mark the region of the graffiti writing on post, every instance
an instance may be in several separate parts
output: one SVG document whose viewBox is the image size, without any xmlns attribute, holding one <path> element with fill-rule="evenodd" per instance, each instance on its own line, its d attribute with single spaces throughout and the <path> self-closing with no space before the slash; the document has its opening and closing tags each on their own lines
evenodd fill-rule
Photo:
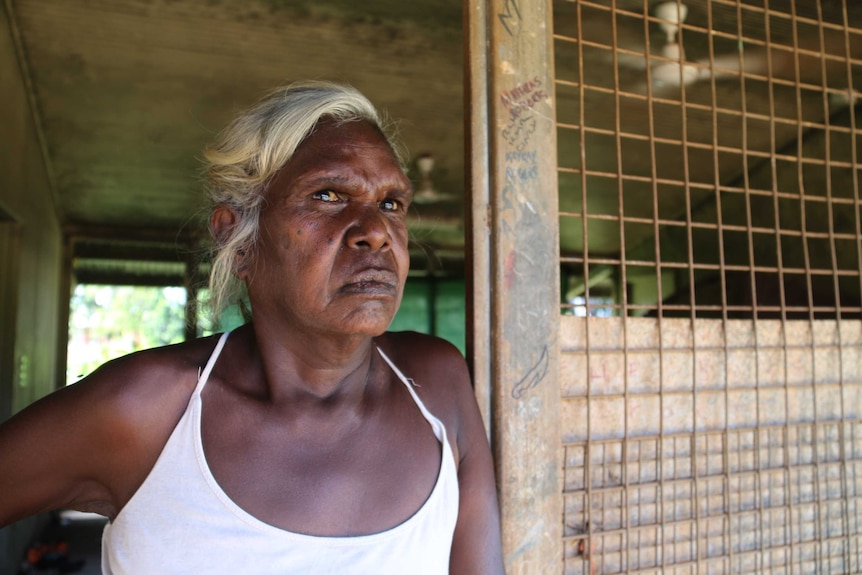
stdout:
<svg viewBox="0 0 862 575">
<path fill-rule="evenodd" d="M 502 135 L 506 143 L 509 147 L 520 151 L 525 149 L 531 136 L 536 130 L 537 123 L 535 118 L 531 116 L 525 116 L 525 117 L 510 119 L 507 125 L 502 131 Z"/>
<path fill-rule="evenodd" d="M 516 0 L 503 0 L 502 12 L 498 13 L 498 17 L 504 28 L 510 36 L 514 36 L 518 30 L 521 19 L 520 11 Z"/>
<path fill-rule="evenodd" d="M 515 119 L 521 116 L 524 112 L 533 108 L 540 102 L 546 101 L 548 97 L 543 88 L 542 80 L 538 76 L 517 85 L 510 90 L 506 90 L 502 92 L 501 97 L 502 102 L 509 111 L 511 118 Z"/>
<path fill-rule="evenodd" d="M 506 178 L 508 182 L 516 181 L 522 183 L 527 183 L 538 179 L 538 167 L 536 161 L 537 152 L 534 150 L 530 151 L 514 151 L 506 153 Z"/>
<path fill-rule="evenodd" d="M 519 151 L 524 151 L 537 127 L 537 121 L 533 114 L 524 113 L 533 109 L 539 103 L 549 99 L 543 88 L 543 82 L 538 76 L 532 79 L 521 83 L 509 90 L 503 91 L 500 95 L 501 101 L 509 113 L 507 124 L 502 131 L 502 136 L 509 148 Z"/>
<path fill-rule="evenodd" d="M 549 367 L 549 359 L 548 346 L 545 345 L 538 360 L 528 371 L 515 385 L 512 390 L 512 397 L 515 399 L 520 399 L 530 390 L 534 388 L 546 377 Z"/>
<path fill-rule="evenodd" d="M 543 216 L 545 212 L 540 186 L 540 159 L 542 151 L 535 143 L 539 122 L 548 116 L 539 111 L 549 100 L 543 79 L 534 76 L 498 93 L 498 104 L 503 104 L 496 115 L 501 125 L 506 121 L 501 131 L 503 154 L 502 160 L 503 176 L 501 197 L 499 206 L 504 235 L 513 235 L 518 228 L 518 241 L 506 259 L 503 279 L 506 292 L 516 299 L 536 293 L 535 272 L 542 273 L 542 264 L 534 246 L 542 244 Z M 533 339 L 533 348 L 525 359 L 530 365 L 511 388 L 511 398 L 524 401 L 546 379 L 550 368 L 550 353 L 546 337 L 537 341 Z M 513 333 L 525 334 L 528 320 L 538 314 L 528 307 L 513 328 Z"/>
</svg>

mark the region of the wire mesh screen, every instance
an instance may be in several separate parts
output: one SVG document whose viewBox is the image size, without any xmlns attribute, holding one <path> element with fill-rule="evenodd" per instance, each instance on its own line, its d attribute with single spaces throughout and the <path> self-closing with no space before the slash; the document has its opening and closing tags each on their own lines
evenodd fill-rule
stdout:
<svg viewBox="0 0 862 575">
<path fill-rule="evenodd" d="M 862 324 L 857 321 L 704 320 L 633 318 L 566 318 L 562 332 L 565 564 L 567 573 L 665 572 L 670 573 L 850 573 L 860 569 L 862 508 Z"/>
<path fill-rule="evenodd" d="M 862 355 L 862 209 L 859 186 L 861 136 L 857 129 L 857 91 L 862 84 L 862 5 L 845 0 L 707 0 L 683 2 L 555 0 L 553 16 L 557 121 L 562 287 L 562 411 L 564 459 L 565 573 L 665 572 L 670 573 L 848 573 L 862 569 Z"/>
</svg>

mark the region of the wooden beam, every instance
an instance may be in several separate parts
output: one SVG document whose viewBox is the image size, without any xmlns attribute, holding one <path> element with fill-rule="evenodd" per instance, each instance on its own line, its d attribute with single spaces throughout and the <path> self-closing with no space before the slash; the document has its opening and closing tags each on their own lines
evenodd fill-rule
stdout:
<svg viewBox="0 0 862 575">
<path fill-rule="evenodd" d="M 492 441 L 491 324 L 491 252 L 489 218 L 490 193 L 488 124 L 488 68 L 487 64 L 488 8 L 486 0 L 468 0 L 464 5 L 464 27 L 467 32 L 465 47 L 465 111 L 465 162 L 466 192 L 470 206 L 466 213 L 465 255 L 468 272 L 466 279 L 466 336 L 467 359 L 470 367 L 476 398 L 485 424 L 486 432 Z"/>
<path fill-rule="evenodd" d="M 183 245 L 177 245 L 171 246 L 164 244 L 111 242 L 112 243 L 75 241 L 73 257 L 77 258 L 166 262 L 177 263 L 185 261 L 192 251 L 190 247 Z"/>
<path fill-rule="evenodd" d="M 494 444 L 501 503 L 504 555 L 508 574 L 558 573 L 562 571 L 562 520 L 560 402 L 558 335 L 560 320 L 558 190 L 553 71 L 552 7 L 549 0 L 493 0 L 488 4 L 489 44 L 488 48 L 491 202 L 492 282 L 492 368 L 493 372 Z"/>
<path fill-rule="evenodd" d="M 180 287 L 184 285 L 185 277 L 182 273 L 174 274 L 158 274 L 134 273 L 121 271 L 80 269 L 73 272 L 76 284 L 89 284 L 133 286 L 168 287 Z"/>
<path fill-rule="evenodd" d="M 163 228 L 128 227 L 118 226 L 104 226 L 85 224 L 66 223 L 63 227 L 64 233 L 74 241 L 132 241 L 166 243 L 176 245 L 202 245 L 209 239 L 205 230 L 201 230 L 191 226 L 181 229 L 171 227 Z"/>
</svg>

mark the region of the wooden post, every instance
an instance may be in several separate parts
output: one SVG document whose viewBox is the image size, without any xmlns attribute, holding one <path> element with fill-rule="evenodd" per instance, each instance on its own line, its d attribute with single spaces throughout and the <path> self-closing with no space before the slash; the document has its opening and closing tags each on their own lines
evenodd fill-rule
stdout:
<svg viewBox="0 0 862 575">
<path fill-rule="evenodd" d="M 14 414 L 15 364 L 16 360 L 15 351 L 16 327 L 18 312 L 18 293 L 20 278 L 19 269 L 20 247 L 20 224 L 10 218 L 4 218 L 5 213 L 0 208 L 0 424 Z"/>
<path fill-rule="evenodd" d="M 562 569 L 562 520 L 560 402 L 558 333 L 560 321 L 558 191 L 553 72 L 552 10 L 549 0 L 492 0 L 487 4 L 488 62 L 491 270 L 492 292 L 491 329 L 493 440 L 501 505 L 504 554 L 508 574 L 560 573 Z"/>
<path fill-rule="evenodd" d="M 76 283 L 74 279 L 74 259 L 75 239 L 64 232 L 63 239 L 62 267 L 59 280 L 57 333 L 55 368 L 55 389 L 60 389 L 66 386 L 68 382 L 67 373 L 70 314 L 71 299 Z"/>
<path fill-rule="evenodd" d="M 465 262 L 466 266 L 467 354 L 476 397 L 489 439 L 493 439 L 491 428 L 492 417 L 491 402 L 492 389 L 491 376 L 491 263 L 489 208 L 490 203 L 488 122 L 487 9 L 486 0 L 469 0 L 464 3 L 465 54 L 464 85 L 466 118 L 465 143 L 466 188 L 469 201 L 469 209 L 465 210 L 467 225 Z"/>
<path fill-rule="evenodd" d="M 185 319 L 184 326 L 184 340 L 189 341 L 198 337 L 199 288 L 201 281 L 197 258 L 191 254 L 200 250 L 194 249 L 188 249 L 185 261 L 184 285 L 186 292 L 186 302 L 184 308 L 184 313 Z M 196 242 L 190 245 L 196 246 Z"/>
</svg>

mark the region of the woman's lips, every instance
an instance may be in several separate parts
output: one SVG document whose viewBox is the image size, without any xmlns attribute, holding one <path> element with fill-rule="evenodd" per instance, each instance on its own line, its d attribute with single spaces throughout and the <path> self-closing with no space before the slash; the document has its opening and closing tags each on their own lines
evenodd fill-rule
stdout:
<svg viewBox="0 0 862 575">
<path fill-rule="evenodd" d="M 393 271 L 374 268 L 363 270 L 355 274 L 338 290 L 343 293 L 365 294 L 372 295 L 392 295 L 397 292 L 398 282 L 398 277 Z"/>
</svg>

